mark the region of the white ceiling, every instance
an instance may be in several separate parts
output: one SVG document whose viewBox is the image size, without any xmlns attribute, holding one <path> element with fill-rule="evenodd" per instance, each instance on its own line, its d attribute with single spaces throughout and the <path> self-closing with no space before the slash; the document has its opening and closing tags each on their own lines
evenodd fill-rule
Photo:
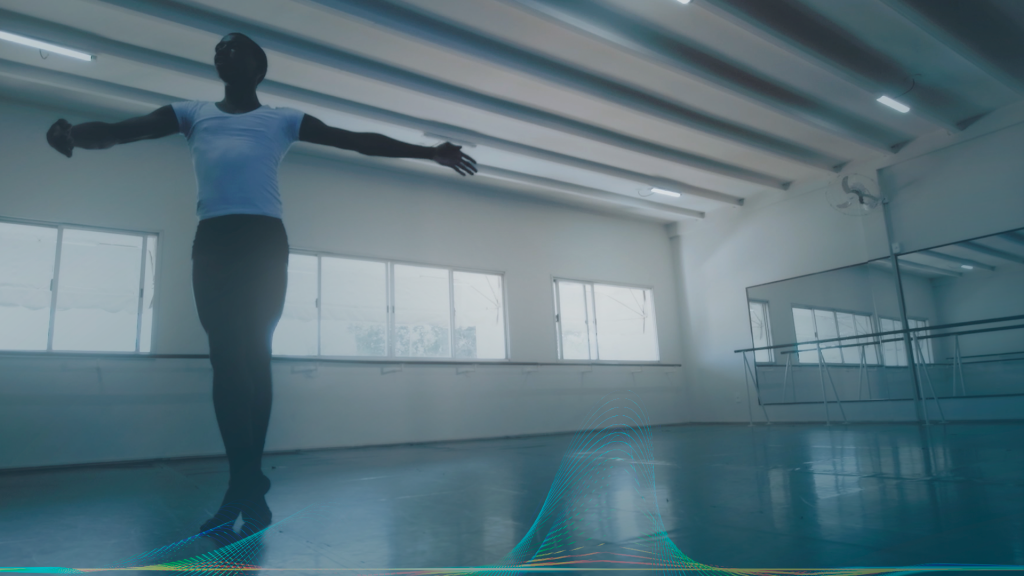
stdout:
<svg viewBox="0 0 1024 576">
<path fill-rule="evenodd" d="M 96 53 L 94 62 L 82 62 L 0 41 L 0 97 L 133 115 L 179 99 L 220 100 L 223 91 L 212 66 L 213 47 L 224 33 L 240 30 L 257 40 L 269 54 L 269 72 L 259 94 L 265 104 L 295 107 L 348 130 L 377 132 L 418 144 L 435 144 L 442 137 L 474 146 L 466 150 L 481 163 L 481 175 L 516 193 L 534 193 L 570 203 L 579 201 L 665 222 L 700 217 L 703 213 L 732 208 L 763 192 L 833 180 L 837 170 L 891 164 L 917 141 L 936 141 L 936 133 L 968 134 L 979 117 L 1000 118 L 1000 111 L 1020 108 L 1024 99 L 1024 11 L 1012 0 L 971 0 L 971 11 L 946 0 L 693 0 L 689 5 L 667 0 L 0 0 L 0 29 Z M 874 98 L 902 95 L 912 112 L 903 115 L 879 104 Z M 648 195 L 652 184 L 684 193 L 680 199 Z"/>
</svg>

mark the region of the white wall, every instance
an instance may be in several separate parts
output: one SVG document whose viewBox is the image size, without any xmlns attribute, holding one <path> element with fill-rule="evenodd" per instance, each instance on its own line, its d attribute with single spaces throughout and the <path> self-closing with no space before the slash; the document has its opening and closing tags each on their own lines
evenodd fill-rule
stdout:
<svg viewBox="0 0 1024 576">
<path fill-rule="evenodd" d="M 654 286 L 662 364 L 678 364 L 682 358 L 671 241 L 660 224 L 608 216 L 502 192 L 480 180 L 463 180 L 452 173 L 434 177 L 402 171 L 400 161 L 378 165 L 340 162 L 293 153 L 284 160 L 280 175 L 286 228 L 294 248 L 505 272 L 512 361 L 553 363 L 556 359 L 551 280 L 553 276 Z M 530 374 L 517 366 L 475 366 L 474 371 L 457 375 L 455 367 L 407 364 L 401 372 L 383 374 L 380 365 L 275 363 L 275 402 L 266 449 L 279 450 L 488 437 L 574 430 L 603 394 L 632 390 L 640 395 L 654 423 L 676 423 L 686 419 L 681 399 L 681 370 L 650 366 L 637 373 L 621 367 L 542 367 Z M 0 157 L 0 217 L 160 232 L 154 354 L 206 353 L 206 339 L 195 312 L 190 283 L 190 247 L 195 228 L 195 184 L 187 146 L 182 136 L 140 142 L 103 151 L 77 150 L 70 161 L 47 147 L 44 134 L 58 116 L 74 123 L 89 120 L 66 110 L 43 109 L 0 99 L 0 132 L 5 151 Z M 198 455 L 223 453 L 210 400 L 211 374 L 206 360 L 0 357 L 0 468 Z"/>
<path fill-rule="evenodd" d="M 998 266 L 994 272 L 981 271 L 960 277 L 937 280 L 933 283 L 941 323 L 967 322 L 974 319 L 1024 315 L 1024 269 L 1014 264 Z M 961 353 L 965 355 L 1014 352 L 1024 351 L 1024 329 L 965 336 L 961 338 Z"/>
<path fill-rule="evenodd" d="M 745 294 L 746 287 L 856 264 L 887 255 L 887 243 L 881 209 L 860 218 L 845 216 L 830 207 L 822 189 L 784 193 L 740 209 L 713 212 L 703 221 L 685 224 L 674 239 L 681 280 L 680 303 L 687 405 L 705 421 L 745 421 L 748 417 L 742 357 L 732 351 L 752 346 Z M 884 193 L 890 197 L 895 238 L 906 252 L 1024 226 L 1024 124 L 1019 124 L 883 169 L 877 176 Z M 947 418 L 1024 418 L 1024 397 L 989 399 L 984 398 L 943 401 Z M 912 402 L 878 402 L 847 406 L 847 415 L 853 420 L 914 420 L 920 417 Z M 769 417 L 779 420 L 824 421 L 822 406 L 769 407 Z M 755 420 L 765 420 L 755 404 L 752 411 Z"/>
</svg>

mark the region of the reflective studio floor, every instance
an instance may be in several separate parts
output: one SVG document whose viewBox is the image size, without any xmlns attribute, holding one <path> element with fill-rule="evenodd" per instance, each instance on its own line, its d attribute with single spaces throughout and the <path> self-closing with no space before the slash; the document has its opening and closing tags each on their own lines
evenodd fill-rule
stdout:
<svg viewBox="0 0 1024 576">
<path fill-rule="evenodd" d="M 1024 564 L 1024 423 L 966 423 L 946 425 L 778 425 L 772 426 L 696 425 L 653 428 L 651 439 L 658 506 L 668 537 L 689 557 L 706 564 L 739 568 L 816 568 L 852 566 L 902 566 L 929 563 Z M 498 561 L 523 538 L 544 501 L 573 435 L 552 436 L 309 452 L 266 456 L 265 467 L 275 486 L 267 497 L 277 521 L 292 517 L 267 531 L 256 565 L 296 570 L 482 566 Z M 196 459 L 161 462 L 0 473 L 0 567 L 100 568 L 188 538 L 216 507 L 226 482 L 226 460 Z M 638 541 L 649 528 L 630 507 L 630 483 L 608 483 L 585 527 L 598 541 L 621 544 Z M 212 551 L 216 543 L 204 537 L 172 551 L 179 559 Z"/>
</svg>

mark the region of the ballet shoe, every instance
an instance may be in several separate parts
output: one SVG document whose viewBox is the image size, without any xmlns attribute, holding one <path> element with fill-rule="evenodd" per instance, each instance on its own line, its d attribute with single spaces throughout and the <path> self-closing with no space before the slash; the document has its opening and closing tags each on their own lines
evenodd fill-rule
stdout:
<svg viewBox="0 0 1024 576">
<path fill-rule="evenodd" d="M 241 506 L 244 502 L 244 496 L 239 488 L 229 487 L 217 512 L 208 520 L 201 525 L 200 532 L 204 533 L 212 531 L 233 531 L 233 526 L 236 520 L 240 516 L 242 510 Z"/>
<path fill-rule="evenodd" d="M 248 535 L 263 529 L 270 524 L 271 512 L 265 501 L 264 495 L 269 491 L 271 483 L 268 477 L 261 475 L 254 480 L 247 482 L 230 485 L 217 512 L 211 518 L 201 525 L 200 532 L 205 533 L 224 535 L 228 532 L 234 533 L 233 526 L 239 516 L 243 514 L 248 530 Z"/>
<path fill-rule="evenodd" d="M 239 509 L 232 507 L 221 507 L 216 514 L 201 525 L 200 530 L 202 534 L 216 532 L 233 531 L 234 524 L 240 513 Z"/>
<path fill-rule="evenodd" d="M 272 513 L 263 496 L 258 496 L 248 503 L 241 513 L 244 520 L 241 530 L 242 537 L 247 537 L 263 530 L 269 526 L 272 522 Z"/>
</svg>

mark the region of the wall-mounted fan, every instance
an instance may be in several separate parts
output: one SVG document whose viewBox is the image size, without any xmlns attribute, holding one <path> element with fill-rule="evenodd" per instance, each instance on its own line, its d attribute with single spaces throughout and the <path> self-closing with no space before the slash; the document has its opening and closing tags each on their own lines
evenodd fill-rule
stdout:
<svg viewBox="0 0 1024 576">
<path fill-rule="evenodd" d="M 827 188 L 827 195 L 830 205 L 844 214 L 855 216 L 864 215 L 882 203 L 882 198 L 877 183 L 870 178 L 859 174 L 851 174 L 841 176 Z"/>
</svg>

